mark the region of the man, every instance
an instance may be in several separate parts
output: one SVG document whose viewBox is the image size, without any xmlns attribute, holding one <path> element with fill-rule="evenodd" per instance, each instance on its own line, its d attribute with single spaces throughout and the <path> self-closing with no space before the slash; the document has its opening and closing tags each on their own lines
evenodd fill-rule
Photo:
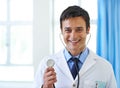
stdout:
<svg viewBox="0 0 120 88">
<path fill-rule="evenodd" d="M 61 15 L 60 20 L 61 34 L 62 34 L 65 45 L 65 49 L 53 55 L 48 56 L 44 58 L 43 59 L 40 64 L 40 65 L 36 74 L 35 81 L 35 88 L 79 88 L 117 88 L 116 86 L 116 82 L 111 64 L 101 57 L 92 52 L 89 48 L 86 47 L 86 38 L 90 31 L 90 21 L 89 14 L 85 10 L 78 6 L 71 6 L 66 9 L 65 9 Z M 49 59 L 53 59 L 55 63 L 54 67 L 48 67 L 46 64 Z"/>
</svg>

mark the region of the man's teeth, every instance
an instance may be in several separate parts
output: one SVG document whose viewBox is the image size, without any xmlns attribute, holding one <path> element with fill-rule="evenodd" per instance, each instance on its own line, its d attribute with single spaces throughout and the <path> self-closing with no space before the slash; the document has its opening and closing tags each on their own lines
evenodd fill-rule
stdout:
<svg viewBox="0 0 120 88">
<path fill-rule="evenodd" d="M 73 42 L 78 42 L 78 40 L 74 41 L 70 41 Z"/>
</svg>

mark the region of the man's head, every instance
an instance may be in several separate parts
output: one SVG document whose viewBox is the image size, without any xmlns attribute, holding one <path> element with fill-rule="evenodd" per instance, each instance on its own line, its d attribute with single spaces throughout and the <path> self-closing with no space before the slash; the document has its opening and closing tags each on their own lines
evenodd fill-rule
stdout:
<svg viewBox="0 0 120 88">
<path fill-rule="evenodd" d="M 90 28 L 90 18 L 88 12 L 80 7 L 75 5 L 76 6 L 71 6 L 64 10 L 61 15 L 60 18 L 60 27 L 62 30 L 62 21 L 63 21 L 70 18 L 82 16 L 81 17 L 85 20 L 86 24 L 86 28 L 87 30 L 89 26 Z"/>
<path fill-rule="evenodd" d="M 77 55 L 84 50 L 84 49 L 86 45 L 86 39 L 88 32 L 89 34 L 90 26 L 90 19 L 88 14 L 85 10 L 78 6 L 71 6 L 69 7 L 63 11 L 63 13 L 61 15 L 60 20 L 61 32 L 63 36 L 64 41 L 66 45 L 67 50 L 73 55 Z"/>
</svg>

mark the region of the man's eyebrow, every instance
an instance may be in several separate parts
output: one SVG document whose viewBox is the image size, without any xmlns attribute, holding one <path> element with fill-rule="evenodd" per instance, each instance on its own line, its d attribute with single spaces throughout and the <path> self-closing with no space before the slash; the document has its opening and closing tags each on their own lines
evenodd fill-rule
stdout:
<svg viewBox="0 0 120 88">
<path fill-rule="evenodd" d="M 71 29 L 71 27 L 64 27 L 64 29 Z"/>
<path fill-rule="evenodd" d="M 83 29 L 83 27 L 75 27 L 75 29 Z M 71 27 L 64 27 L 64 29 L 71 29 Z"/>
<path fill-rule="evenodd" d="M 84 27 L 77 27 L 75 28 L 80 28 L 80 29 Z"/>
</svg>

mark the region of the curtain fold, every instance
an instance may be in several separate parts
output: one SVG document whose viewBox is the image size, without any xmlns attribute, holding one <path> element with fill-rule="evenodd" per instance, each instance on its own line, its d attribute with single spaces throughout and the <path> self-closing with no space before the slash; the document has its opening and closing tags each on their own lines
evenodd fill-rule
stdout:
<svg viewBox="0 0 120 88">
<path fill-rule="evenodd" d="M 117 83 L 118 88 L 120 88 L 120 0 L 98 0 L 98 23 L 97 28 L 98 26 L 97 31 L 97 48 L 96 50 L 97 54 L 105 58 L 112 64 L 114 71 L 116 77 Z"/>
</svg>

